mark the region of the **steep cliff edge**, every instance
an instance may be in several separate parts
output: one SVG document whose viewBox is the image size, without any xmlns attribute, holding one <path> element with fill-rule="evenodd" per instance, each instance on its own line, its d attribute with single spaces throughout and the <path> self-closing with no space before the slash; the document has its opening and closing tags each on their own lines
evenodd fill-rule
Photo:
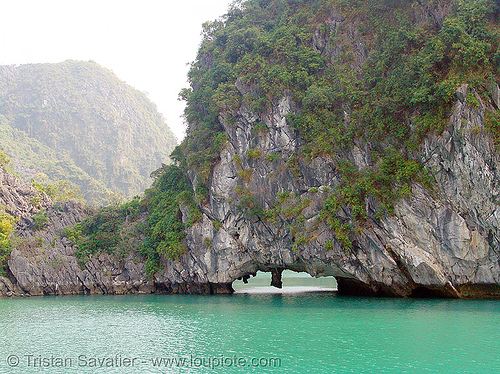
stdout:
<svg viewBox="0 0 500 374">
<path fill-rule="evenodd" d="M 245 125 L 246 131 L 238 132 L 238 138 L 230 138 L 215 169 L 210 188 L 210 199 L 202 208 L 202 219 L 187 230 L 186 244 L 189 252 L 174 261 L 162 259 L 162 268 L 151 281 L 146 273 L 142 255 L 133 252 L 118 260 L 114 254 L 99 253 L 86 263 L 83 271 L 79 264 L 74 243 L 60 235 L 62 228 L 80 221 L 90 213 L 78 205 L 67 203 L 56 207 L 42 195 L 42 202 L 37 210 L 30 201 L 40 194 L 28 185 L 22 185 L 10 174 L 2 171 L 2 202 L 15 215 L 21 218 L 16 245 L 9 261 L 10 279 L 0 277 L 0 292 L 4 295 L 110 294 L 163 292 L 172 293 L 232 293 L 231 282 L 263 270 L 278 273 L 283 269 L 307 272 L 313 276 L 335 276 L 339 283 L 339 292 L 381 295 L 412 296 L 481 297 L 499 296 L 498 209 L 497 201 L 500 159 L 483 123 L 484 107 L 470 109 L 465 102 L 458 101 L 448 126 L 442 134 L 429 136 L 420 149 L 419 158 L 435 171 L 436 183 L 433 194 L 420 186 L 414 186 L 413 195 L 396 203 L 394 215 L 380 219 L 369 218 L 353 241 L 356 245 L 346 250 L 321 218 L 321 210 L 330 189 L 338 179 L 332 159 L 324 158 L 300 167 L 301 175 L 305 175 L 310 184 L 291 178 L 285 166 L 287 152 L 294 152 L 286 133 L 290 131 L 284 116 L 290 108 L 286 99 L 279 102 L 278 110 L 263 120 L 270 131 L 256 143 L 263 150 L 270 149 L 285 153 L 284 160 L 274 162 L 274 168 L 267 163 L 235 165 L 235 154 L 245 159 L 247 141 L 243 137 L 252 137 L 252 126 Z M 294 196 L 274 218 L 272 223 L 243 211 L 239 203 L 243 197 L 238 192 L 238 171 L 250 165 L 256 168 L 248 182 L 248 188 L 258 192 L 258 199 L 264 204 L 273 205 L 281 186 L 286 185 Z M 43 208 L 47 209 L 50 225 L 42 230 L 34 230 L 31 216 Z M 307 235 L 307 242 L 297 243 L 300 234 L 290 229 L 300 215 L 304 219 L 303 235 Z M 361 166 L 368 156 L 359 147 L 349 156 Z M 183 221 L 189 220 L 189 209 L 183 208 Z M 7 194 L 6 184 L 15 190 Z"/>
<path fill-rule="evenodd" d="M 155 279 L 162 282 L 190 282 L 228 285 L 236 279 L 262 271 L 272 271 L 278 285 L 281 269 L 303 270 L 314 276 L 336 276 L 341 293 L 402 296 L 499 297 L 498 168 L 497 130 L 498 106 L 498 39 L 486 30 L 498 29 L 498 11 L 492 1 L 353 2 L 349 0 L 305 2 L 250 1 L 230 12 L 225 20 L 207 26 L 205 40 L 190 74 L 192 89 L 183 93 L 187 101 L 188 137 L 173 155 L 188 175 L 203 216 L 186 230 L 187 254 L 175 262 L 167 263 Z M 191 215 L 183 208 L 183 223 Z M 298 20 L 311 24 L 298 29 Z"/>
<path fill-rule="evenodd" d="M 336 276 L 340 292 L 378 295 L 471 297 L 500 296 L 500 275 L 498 245 L 499 209 L 496 198 L 499 191 L 498 173 L 500 160 L 495 146 L 484 128 L 484 105 L 472 109 L 464 102 L 458 101 L 454 108 L 452 118 L 442 134 L 427 136 L 417 156 L 434 173 L 436 181 L 432 192 L 417 184 L 412 187 L 412 195 L 396 202 L 393 215 L 375 219 L 376 203 L 367 201 L 370 216 L 352 238 L 353 246 L 349 249 L 340 243 L 322 218 L 321 213 L 329 193 L 340 180 L 334 161 L 327 157 L 318 158 L 309 164 L 299 164 L 300 179 L 292 177 L 284 165 L 298 145 L 284 117 L 290 109 L 290 100 L 286 98 L 277 103 L 274 111 L 262 119 L 269 131 L 266 135 L 254 137 L 251 125 L 243 120 L 227 129 L 230 138 L 213 173 L 208 203 L 202 207 L 203 220 L 187 230 L 189 253 L 177 263 L 167 266 L 158 278 L 163 281 L 211 283 L 229 284 L 236 279 L 261 271 L 278 271 L 284 269 L 307 272 L 313 276 Z M 242 196 L 237 187 L 242 184 L 237 172 L 253 167 L 253 172 L 245 186 L 260 206 L 275 206 L 276 196 L 284 187 L 294 195 L 271 221 L 262 216 L 249 214 L 241 209 Z M 284 161 L 256 162 L 245 158 L 250 144 L 264 152 L 282 152 Z M 369 156 L 361 144 L 347 156 L 362 169 Z M 250 112 L 241 110 L 241 118 L 252 118 Z M 241 165 L 235 165 L 235 155 L 243 160 Z M 295 228 L 298 219 L 303 221 L 303 227 Z M 178 269 L 184 268 L 184 277 Z"/>
</svg>

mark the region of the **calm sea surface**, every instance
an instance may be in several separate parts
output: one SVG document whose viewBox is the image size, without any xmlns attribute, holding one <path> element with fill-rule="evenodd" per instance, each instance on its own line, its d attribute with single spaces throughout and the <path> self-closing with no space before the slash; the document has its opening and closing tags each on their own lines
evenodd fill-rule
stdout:
<svg viewBox="0 0 500 374">
<path fill-rule="evenodd" d="M 334 281 L 325 279 L 313 284 L 312 280 L 288 274 L 284 292 L 278 295 L 266 287 L 258 289 L 264 285 L 259 277 L 250 285 L 237 284 L 238 294 L 231 296 L 149 296 L 54 297 L 0 300 L 0 373 L 121 373 L 357 373 L 482 373 L 500 373 L 500 301 L 414 300 L 359 298 L 343 298 L 326 291 L 335 286 Z M 295 293 L 313 287 L 324 292 Z"/>
</svg>

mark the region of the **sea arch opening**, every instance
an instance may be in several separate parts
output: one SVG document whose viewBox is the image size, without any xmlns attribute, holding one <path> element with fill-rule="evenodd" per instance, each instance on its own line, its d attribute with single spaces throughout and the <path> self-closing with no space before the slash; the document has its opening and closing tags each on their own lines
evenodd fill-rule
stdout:
<svg viewBox="0 0 500 374">
<path fill-rule="evenodd" d="M 335 277 L 329 276 L 314 277 L 304 271 L 298 271 L 287 269 L 271 269 L 266 271 L 258 271 L 255 273 L 243 276 L 234 281 L 232 286 L 236 294 L 266 293 L 277 294 L 297 293 L 318 292 L 337 292 L 337 282 Z"/>
</svg>

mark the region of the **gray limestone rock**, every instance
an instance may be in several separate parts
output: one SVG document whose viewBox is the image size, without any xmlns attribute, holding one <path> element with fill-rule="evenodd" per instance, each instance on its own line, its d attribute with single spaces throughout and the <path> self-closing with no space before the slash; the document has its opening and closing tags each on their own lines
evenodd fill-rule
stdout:
<svg viewBox="0 0 500 374">
<path fill-rule="evenodd" d="M 369 218 L 355 236 L 353 248 L 345 249 L 321 219 L 320 212 L 329 193 L 340 181 L 332 158 L 321 156 L 309 162 L 299 161 L 293 173 L 287 165 L 302 142 L 287 124 L 286 115 L 295 109 L 289 95 L 273 102 L 271 110 L 259 116 L 243 105 L 240 109 L 236 124 L 223 123 L 229 139 L 211 176 L 209 186 L 209 202 L 202 207 L 203 219 L 187 230 L 188 253 L 176 261 L 163 260 L 163 269 L 152 279 L 148 278 L 142 258 L 132 254 L 120 259 L 103 253 L 93 257 L 82 270 L 75 255 L 76 246 L 59 234 L 63 228 L 80 221 L 91 212 L 79 204 L 70 202 L 54 206 L 49 198 L 4 171 L 0 172 L 0 202 L 10 212 L 20 218 L 17 243 L 9 261 L 9 278 L 0 278 L 0 295 L 124 294 L 129 293 L 232 293 L 232 281 L 263 271 L 272 272 L 274 285 L 280 285 L 280 274 L 283 269 L 306 272 L 316 277 L 335 276 L 339 283 L 339 291 L 350 294 L 410 296 L 483 297 L 500 296 L 499 240 L 500 214 L 500 156 L 484 126 L 484 104 L 471 108 L 464 99 L 467 87 L 462 87 L 447 127 L 441 134 L 431 134 L 425 139 L 416 155 L 433 174 L 436 181 L 433 192 L 415 184 L 412 195 L 397 202 L 393 215 L 380 219 L 374 216 L 375 202 L 367 198 Z M 280 212 L 265 219 L 239 207 L 244 194 L 249 193 L 256 205 L 269 212 L 275 207 L 277 195 L 286 191 L 294 195 Z M 369 147 L 359 142 L 346 156 L 361 169 L 370 165 Z M 42 208 L 46 209 L 51 224 L 43 230 L 34 231 L 31 216 Z M 299 217 L 294 205 L 303 204 L 299 212 L 304 225 L 294 229 L 290 227 Z M 245 157 L 250 148 L 263 151 L 258 159 Z M 247 180 L 240 178 L 238 171 L 251 168 L 253 172 Z M 262 122 L 267 130 L 263 132 L 252 131 L 257 122 Z M 188 219 L 189 209 L 181 206 L 184 222 Z M 280 156 L 271 160 L 263 156 L 272 153 Z M 32 202 L 38 196 L 38 208 Z M 237 154 L 242 163 L 234 162 Z"/>
</svg>

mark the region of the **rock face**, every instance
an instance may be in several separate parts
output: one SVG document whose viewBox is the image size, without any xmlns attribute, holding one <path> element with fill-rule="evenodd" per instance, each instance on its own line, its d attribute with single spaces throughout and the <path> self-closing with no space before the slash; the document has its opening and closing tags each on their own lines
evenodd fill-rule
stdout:
<svg viewBox="0 0 500 374">
<path fill-rule="evenodd" d="M 57 234 L 63 227 L 81 220 L 88 212 L 82 207 L 69 202 L 56 208 L 46 196 L 41 196 L 38 208 L 31 203 L 36 194 L 29 186 L 22 186 L 11 176 L 2 176 L 0 202 L 21 219 L 18 235 L 19 241 L 9 260 L 10 278 L 0 278 L 0 295 L 27 294 L 31 295 L 88 293 L 107 294 L 160 292 L 217 294 L 232 293 L 232 282 L 239 278 L 246 280 L 258 271 L 272 272 L 272 285 L 281 287 L 281 274 L 284 269 L 306 272 L 315 277 L 335 276 L 342 294 L 409 297 L 433 296 L 463 298 L 500 296 L 500 181 L 500 153 L 485 128 L 486 103 L 465 84 L 458 89 L 452 113 L 443 132 L 427 136 L 412 156 L 432 172 L 435 182 L 430 190 L 414 183 L 411 195 L 395 202 L 394 214 L 381 218 L 377 216 L 377 200 L 366 198 L 367 218 L 353 235 L 351 248 L 342 244 L 322 219 L 321 213 L 326 200 L 341 181 L 341 175 L 332 157 L 323 156 L 307 161 L 296 156 L 303 143 L 287 122 L 287 115 L 297 110 L 291 95 L 285 92 L 264 111 L 256 113 L 244 99 L 234 118 L 221 113 L 219 120 L 228 138 L 208 181 L 208 198 L 201 201 L 202 219 L 187 229 L 186 242 L 189 251 L 177 261 L 163 260 L 163 268 L 150 280 L 140 257 L 130 254 L 121 257 L 101 253 L 80 268 L 71 242 Z M 324 28 L 318 29 L 312 40 L 314 48 L 333 62 L 339 58 L 339 49 L 335 44 L 335 30 L 347 20 L 333 12 Z M 354 147 L 341 156 L 362 170 L 373 166 L 369 145 L 357 140 Z M 350 44 L 354 46 L 354 70 L 360 69 L 368 55 L 355 24 L 347 25 Z M 430 8 L 421 16 L 440 25 L 451 8 L 450 1 L 437 8 Z M 46 208 L 51 222 L 44 230 L 34 231 L 31 217 L 42 207 Z M 234 85 L 243 97 L 255 94 L 256 90 L 239 80 Z M 499 106 L 499 89 L 496 84 L 491 91 L 493 105 Z M 181 205 L 183 223 L 189 221 L 189 207 Z M 199 185 L 195 173 L 187 171 L 193 187 Z M 200 59 L 209 64 L 210 55 Z M 345 107 L 345 118 L 349 118 L 349 109 Z"/>
<path fill-rule="evenodd" d="M 348 294 L 410 296 L 479 297 L 500 296 L 499 225 L 500 212 L 497 198 L 500 192 L 499 178 L 500 160 L 496 148 L 484 127 L 484 105 L 478 96 L 479 107 L 471 108 L 465 101 L 466 94 L 456 104 L 447 127 L 442 134 L 428 136 L 416 156 L 433 172 L 436 181 L 433 192 L 414 184 L 412 195 L 397 202 L 394 215 L 375 220 L 375 203 L 368 201 L 367 210 L 371 216 L 355 238 L 353 248 L 345 250 L 321 220 L 320 212 L 329 189 L 340 182 L 332 159 L 319 157 L 308 164 L 298 162 L 296 176 L 285 166 L 300 145 L 300 141 L 289 127 L 285 117 L 294 107 L 288 96 L 274 103 L 271 111 L 259 116 L 243 105 L 240 109 L 236 125 L 227 123 L 221 118 L 229 139 L 213 172 L 209 187 L 210 201 L 203 208 L 203 221 L 189 229 L 187 239 L 189 254 L 176 263 L 168 263 L 155 281 L 166 284 L 175 283 L 220 284 L 226 289 L 235 279 L 244 278 L 259 271 L 272 271 L 274 285 L 279 285 L 281 269 L 309 272 L 313 276 L 335 276 L 339 284 L 339 292 Z M 245 195 L 253 197 L 265 209 L 273 208 L 278 192 L 289 191 L 295 195 L 288 207 L 298 206 L 307 239 L 300 242 L 300 231 L 289 228 L 298 219 L 284 209 L 272 220 L 263 220 L 240 207 Z M 361 169 L 370 163 L 370 157 L 362 143 L 345 156 Z M 265 160 L 246 157 L 249 148 L 261 150 L 263 154 L 280 154 L 279 160 Z M 258 121 L 264 123 L 268 131 L 256 134 L 253 128 Z M 251 176 L 243 179 L 239 170 L 252 170 Z M 334 242 L 329 249 L 326 242 Z M 186 209 L 184 219 L 189 218 Z"/>
<path fill-rule="evenodd" d="M 433 173 L 436 180 L 433 192 L 415 184 L 412 195 L 397 202 L 394 215 L 379 219 L 374 218 L 375 204 L 369 200 L 367 210 L 371 216 L 356 236 L 351 249 L 344 248 L 321 220 L 320 213 L 329 190 L 340 182 L 332 159 L 319 157 L 308 164 L 299 161 L 294 172 L 285 166 L 301 143 L 289 127 L 284 116 L 295 108 L 289 96 L 276 101 L 271 110 L 260 117 L 242 105 L 236 124 L 228 124 L 221 118 L 229 139 L 213 172 L 209 186 L 209 202 L 202 206 L 203 220 L 187 230 L 188 253 L 178 261 L 164 261 L 163 270 L 149 281 L 141 257 L 130 254 L 121 259 L 104 253 L 96 256 L 81 269 L 75 255 L 76 246 L 59 234 L 64 227 L 82 220 L 90 212 L 76 203 L 54 205 L 48 197 L 4 171 L 0 173 L 0 202 L 12 214 L 20 218 L 17 244 L 9 260 L 10 278 L 0 278 L 0 295 L 118 294 L 131 293 L 231 293 L 233 280 L 245 279 L 259 271 L 273 272 L 273 285 L 280 286 L 282 269 L 308 272 L 313 276 L 333 276 L 337 278 L 340 292 L 347 294 L 406 296 L 486 297 L 500 296 L 499 235 L 500 158 L 496 148 L 484 127 L 484 105 L 480 99 L 478 108 L 469 107 L 462 94 L 458 99 L 446 129 L 441 134 L 427 136 L 416 155 Z M 267 211 L 275 205 L 277 193 L 288 191 L 293 195 L 274 218 L 263 220 L 242 207 L 242 201 L 250 196 Z M 371 162 L 364 144 L 358 144 L 347 157 L 361 169 Z M 32 216 L 42 208 L 47 209 L 50 225 L 43 230 L 34 231 Z M 262 150 L 262 154 L 279 154 L 279 159 L 246 158 L 249 148 Z M 253 132 L 256 122 L 265 123 L 267 131 Z M 302 216 L 303 225 L 297 229 L 290 228 Z M 183 210 L 183 220 L 189 220 L 189 208 Z M 239 170 L 250 170 L 252 175 L 243 177 Z M 37 208 L 32 203 L 37 195 L 40 201 Z M 308 240 L 299 240 L 302 232 Z"/>
<path fill-rule="evenodd" d="M 14 240 L 14 247 L 8 262 L 9 278 L 0 277 L 0 296 L 99 294 L 150 293 L 156 290 L 153 284 L 146 276 L 144 265 L 137 256 L 129 255 L 120 258 L 106 254 L 95 256 L 81 268 L 75 255 L 77 249 L 69 239 L 61 236 L 62 229 L 81 221 L 94 211 L 77 203 L 71 202 L 54 204 L 45 194 L 39 192 L 29 184 L 22 184 L 18 178 L 0 168 L 0 205 L 6 206 L 6 211 L 19 218 L 18 227 Z M 43 208 L 49 223 L 44 229 L 35 230 L 33 216 L 41 213 Z"/>
<path fill-rule="evenodd" d="M 219 284 L 224 290 L 237 278 L 245 279 L 259 271 L 272 271 L 273 285 L 280 286 L 280 273 L 284 269 L 307 272 L 313 276 L 335 276 L 338 281 L 340 293 L 349 294 L 401 296 L 500 297 L 498 176 L 499 163 L 498 149 L 485 129 L 485 103 L 465 85 L 459 88 L 446 128 L 440 134 L 429 134 L 412 157 L 420 161 L 433 175 L 436 180 L 431 190 L 414 183 L 410 196 L 395 202 L 394 215 L 377 218 L 378 203 L 372 198 L 365 199 L 368 217 L 354 235 L 352 249 L 342 245 L 321 218 L 321 212 L 331 191 L 340 184 L 341 175 L 336 167 L 338 162 L 326 155 L 307 161 L 296 157 L 303 143 L 287 122 L 287 114 L 297 111 L 291 94 L 283 92 L 280 99 L 275 99 L 267 110 L 257 112 L 252 110 L 246 100 L 258 91 L 237 79 L 235 86 L 243 98 L 236 116 L 221 114 L 219 120 L 229 138 L 208 181 L 209 199 L 202 207 L 203 220 L 187 230 L 188 254 L 176 262 L 166 262 L 163 271 L 156 276 L 156 282 L 164 284 L 174 283 Z M 313 34 L 312 47 L 333 63 L 340 59 L 342 46 L 336 37 L 341 24 L 344 31 L 344 43 L 352 46 L 352 70 L 359 74 L 369 55 L 355 20 L 333 11 L 323 26 Z M 440 29 L 445 18 L 452 10 L 452 1 L 418 3 L 423 7 L 414 14 L 415 26 L 430 22 Z M 342 158 L 353 162 L 360 171 L 373 165 L 369 144 L 358 141 L 352 149 L 342 154 Z M 498 85 L 491 89 L 492 101 L 498 108 Z M 344 119 L 349 120 L 349 107 L 344 106 Z M 192 185 L 198 185 L 197 177 L 190 173 Z M 183 220 L 188 221 L 188 210 L 184 209 Z"/>
</svg>

